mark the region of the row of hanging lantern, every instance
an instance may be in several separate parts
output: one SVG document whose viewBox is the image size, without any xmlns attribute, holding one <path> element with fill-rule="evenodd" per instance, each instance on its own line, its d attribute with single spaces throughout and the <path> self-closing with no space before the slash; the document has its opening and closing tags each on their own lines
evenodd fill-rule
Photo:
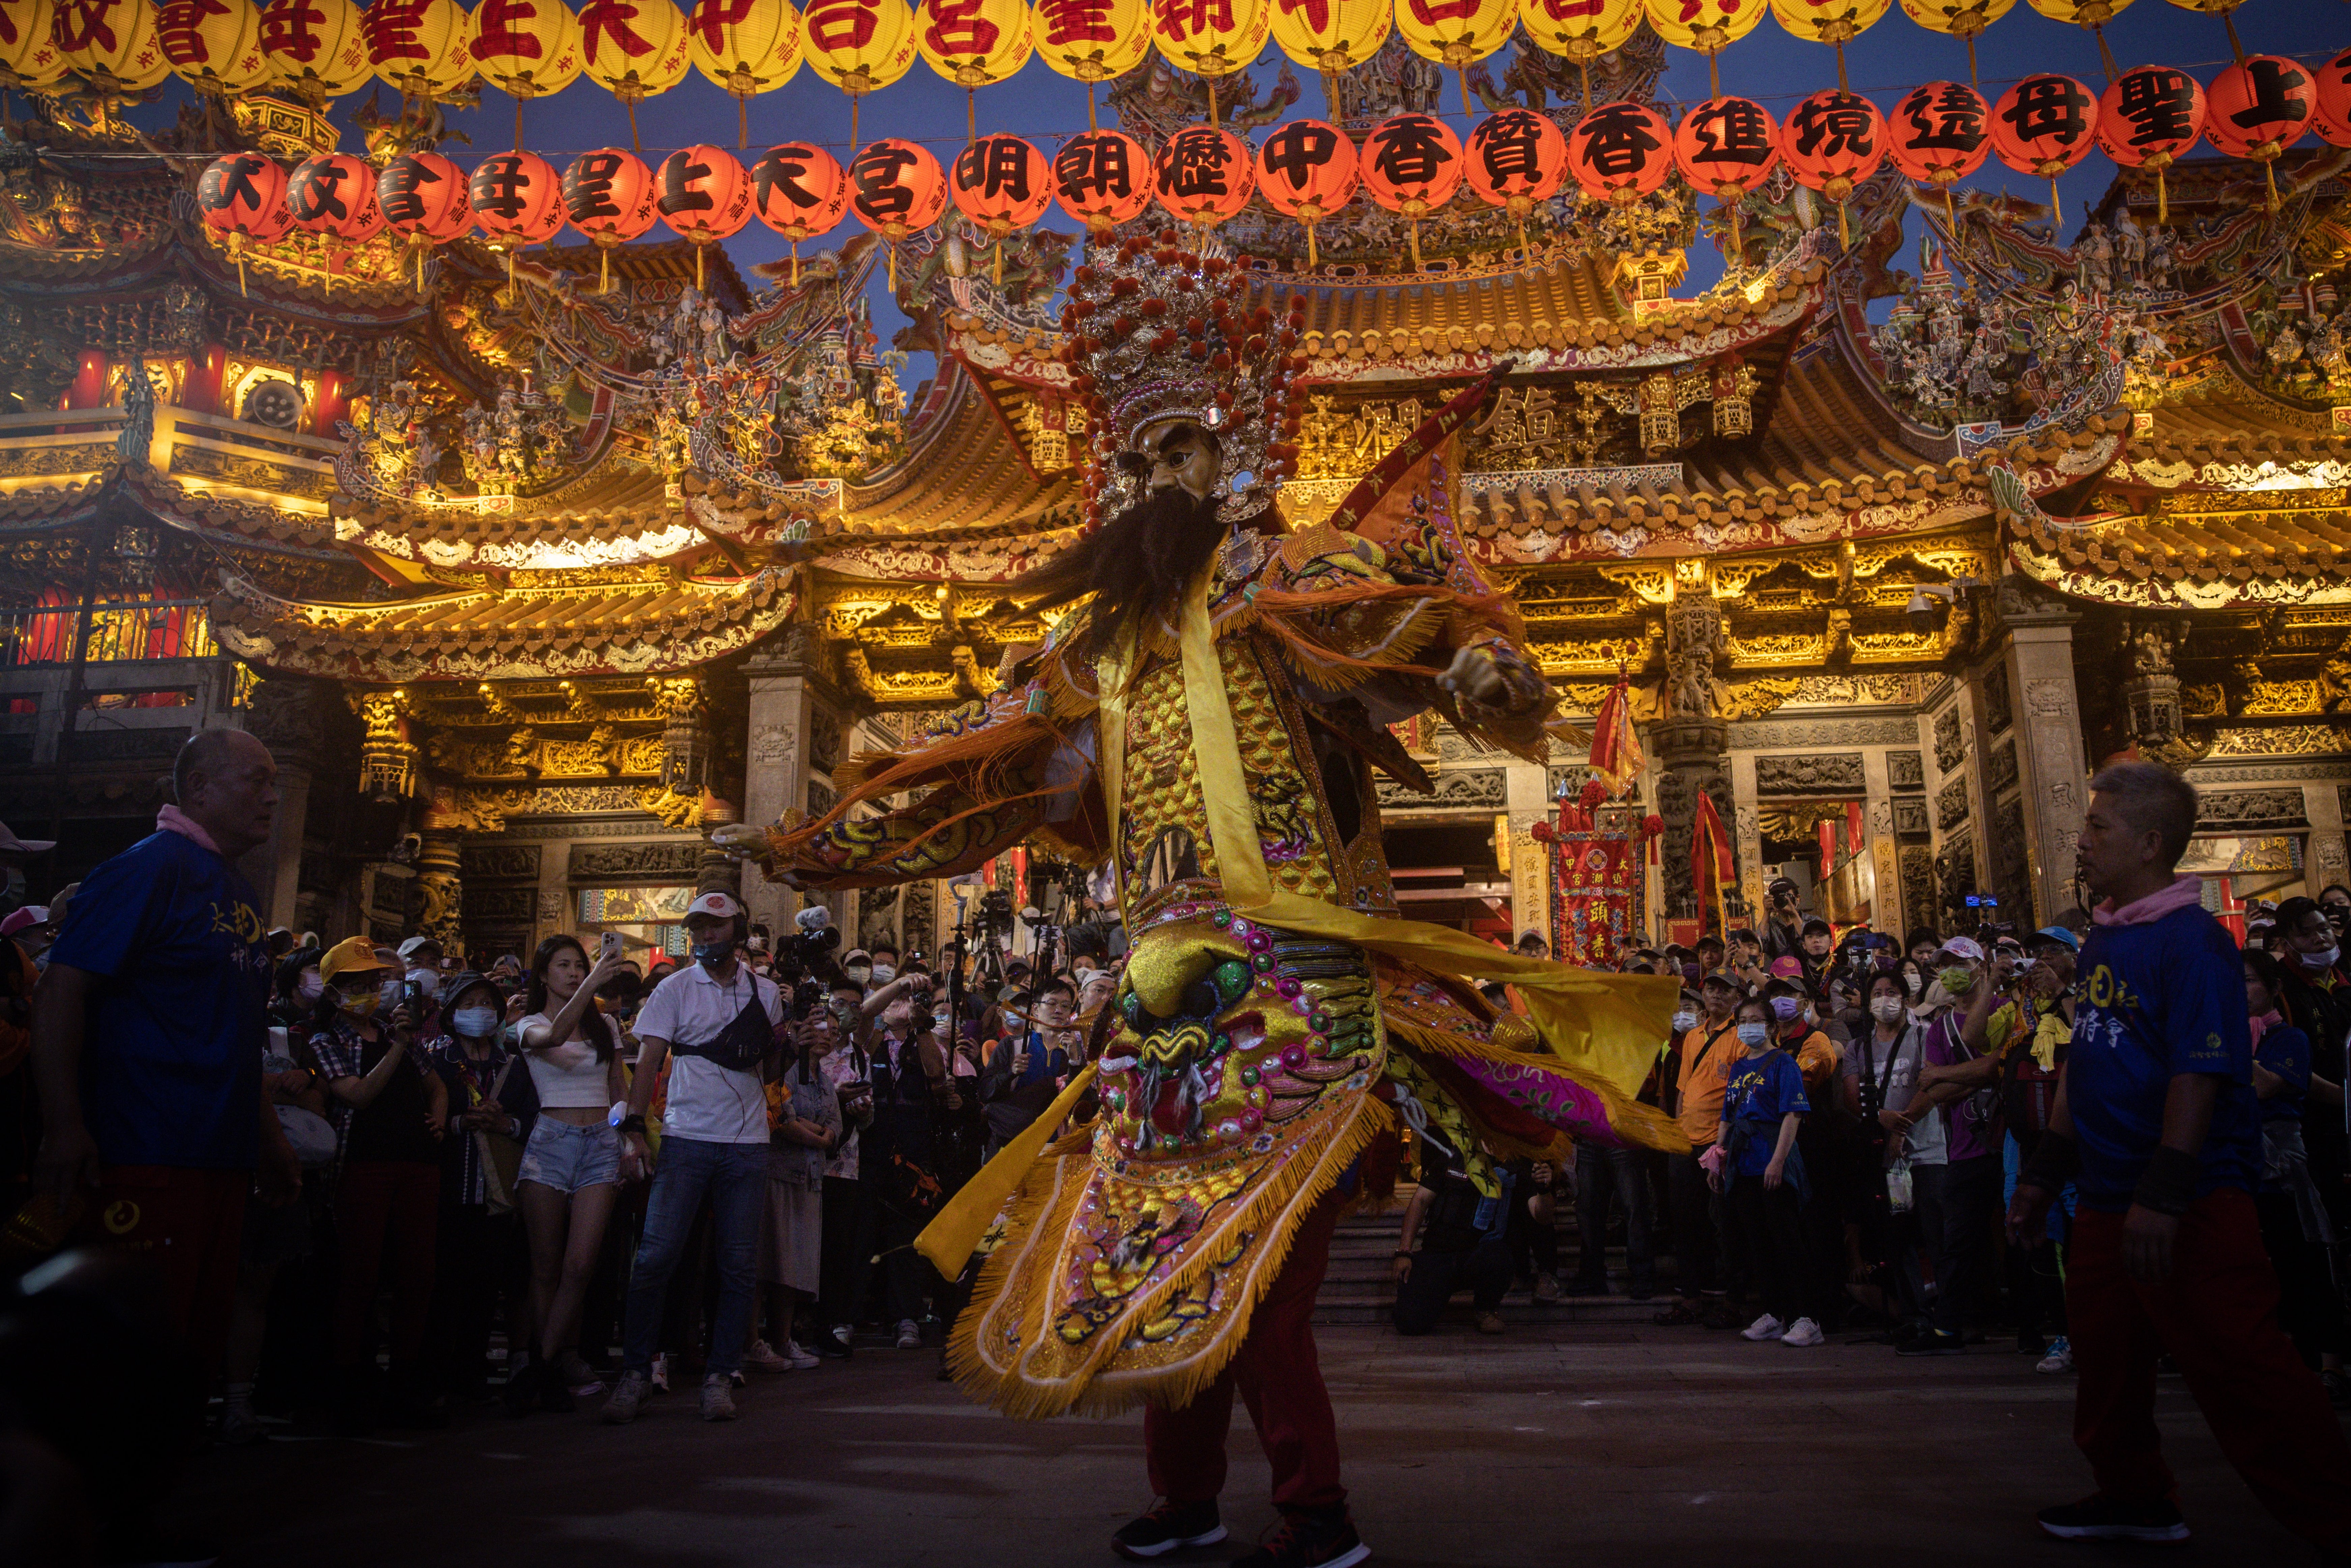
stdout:
<svg viewBox="0 0 2351 1568">
<path fill-rule="evenodd" d="M 1325 76 L 1370 60 L 1394 30 L 1416 54 L 1462 74 L 1522 32 L 1538 47 L 1583 65 L 1624 44 L 1645 20 L 1669 43 L 1718 57 L 1771 14 L 1789 34 L 1835 47 L 1844 89 L 1843 45 L 1886 16 L 1893 0 L 809 0 L 804 14 L 787 0 L 695 0 L 687 12 L 670 0 L 587 0 L 577 12 L 558 0 L 483 0 L 470 12 L 457 0 L 0 0 L 0 86 L 41 90 L 77 72 L 101 92 L 135 97 L 175 73 L 204 92 L 232 96 L 275 85 L 323 101 L 380 79 L 413 99 L 446 99 L 479 78 L 513 97 L 520 103 L 561 90 L 584 75 L 629 106 L 671 89 L 694 68 L 738 99 L 738 146 L 747 139 L 747 99 L 784 87 L 805 64 L 852 98 L 853 146 L 856 100 L 904 77 L 918 55 L 940 75 L 972 90 L 1010 78 L 1034 56 L 1071 78 L 1092 85 L 1132 70 L 1154 45 L 1174 65 L 1208 78 L 1213 109 L 1217 79 L 1251 66 L 1270 38 L 1290 60 Z M 1923 26 L 1968 39 L 1973 80 L 1973 39 L 2014 6 L 2015 0 L 1901 0 L 1902 9 Z M 2043 16 L 2098 29 L 2133 0 L 2030 0 Z M 2169 0 L 2179 7 L 2228 16 L 2242 0 Z"/>
<path fill-rule="evenodd" d="M 580 154 L 565 170 L 524 151 L 485 157 L 469 175 L 439 153 L 400 156 L 380 173 L 348 153 L 314 156 L 288 172 L 262 153 L 230 153 L 209 166 L 199 184 L 198 209 L 240 259 L 246 241 L 274 242 L 297 227 L 357 245 L 389 228 L 419 252 L 479 228 L 505 252 L 551 240 L 568 223 L 605 253 L 601 269 L 609 288 L 609 251 L 664 224 L 700 253 L 757 219 L 792 241 L 795 285 L 799 241 L 827 234 L 847 214 L 893 243 L 901 240 L 936 221 L 950 201 L 974 224 L 1001 242 L 1058 204 L 1097 236 L 1139 215 L 1153 201 L 1200 231 L 1239 214 L 1254 194 L 1305 227 L 1310 267 L 1320 264 L 1315 230 L 1361 192 L 1407 220 L 1414 270 L 1419 271 L 1418 223 L 1453 201 L 1463 184 L 1518 223 L 1572 180 L 1585 197 L 1625 206 L 1659 189 L 1674 172 L 1727 205 L 1739 256 L 1739 202 L 1784 162 L 1796 180 L 1836 205 L 1847 246 L 1846 199 L 1888 160 L 1907 179 L 1949 192 L 1990 160 L 2052 182 L 2098 147 L 2117 163 L 2156 172 L 2158 222 L 2168 221 L 2163 172 L 2203 138 L 2224 155 L 2270 166 L 2307 131 L 2351 148 L 2351 49 L 2314 74 L 2282 57 L 2254 56 L 2220 72 L 2208 89 L 2178 68 L 2147 65 L 2119 74 L 2102 95 L 2061 74 L 2029 75 L 1992 103 L 1964 82 L 1939 80 L 1910 89 L 1887 115 L 1867 98 L 1838 88 L 1809 94 L 1781 122 L 1753 99 L 1719 95 L 1689 107 L 1677 125 L 1650 105 L 1626 101 L 1596 106 L 1564 131 L 1549 116 L 1517 108 L 1479 118 L 1466 143 L 1439 118 L 1419 112 L 1390 117 L 1355 141 L 1319 119 L 1286 122 L 1254 147 L 1221 125 L 1193 125 L 1167 139 L 1155 158 L 1126 133 L 1095 129 L 1071 138 L 1052 160 L 1019 136 L 976 136 L 946 167 L 919 142 L 887 137 L 856 149 L 846 166 L 814 141 L 780 142 L 747 168 L 725 148 L 692 145 L 653 164 L 613 146 Z"/>
</svg>

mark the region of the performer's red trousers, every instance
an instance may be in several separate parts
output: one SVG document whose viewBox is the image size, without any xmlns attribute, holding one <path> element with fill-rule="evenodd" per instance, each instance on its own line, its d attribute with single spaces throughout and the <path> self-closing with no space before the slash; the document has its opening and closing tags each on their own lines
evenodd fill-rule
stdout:
<svg viewBox="0 0 2351 1568">
<path fill-rule="evenodd" d="M 2226 1187 L 2195 1202 L 2179 1222 L 2169 1280 L 2152 1285 L 2132 1280 L 2121 1257 L 2124 1215 L 2080 1211 L 2068 1260 L 2066 1309 L 2078 1380 L 2074 1440 L 2091 1462 L 2100 1493 L 2116 1501 L 2142 1504 L 2176 1498 L 2174 1475 L 2162 1458 L 2154 1408 L 2158 1357 L 2171 1353 L 2219 1445 L 2264 1507 L 2290 1530 L 2333 1552 L 2351 1552 L 2351 1450 L 2317 1377 L 2302 1361 L 2278 1322 L 2279 1287 L 2261 1239 L 2253 1199 L 2246 1191 Z"/>
<path fill-rule="evenodd" d="M 1272 1471 L 1272 1502 L 1282 1508 L 1322 1508 L 1343 1503 L 1334 1417 L 1320 1370 L 1311 1318 L 1342 1204 L 1327 1199 L 1302 1221 L 1283 1268 L 1255 1309 L 1244 1343 L 1218 1379 L 1181 1409 L 1146 1406 L 1144 1433 L 1150 1483 L 1155 1493 L 1175 1502 L 1207 1502 L 1219 1497 L 1227 1478 L 1226 1442 L 1236 1390 L 1249 1412 Z"/>
</svg>

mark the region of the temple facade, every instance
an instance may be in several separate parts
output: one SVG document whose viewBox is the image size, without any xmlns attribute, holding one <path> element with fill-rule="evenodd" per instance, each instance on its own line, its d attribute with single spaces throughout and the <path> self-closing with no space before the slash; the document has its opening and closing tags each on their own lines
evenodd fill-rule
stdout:
<svg viewBox="0 0 2351 1568">
<path fill-rule="evenodd" d="M 497 252 L 467 239 L 430 253 L 300 235 L 232 254 L 194 219 L 186 154 L 248 145 L 295 157 L 339 134 L 320 110 L 264 99 L 206 104 L 162 136 L 44 110 L 0 129 L 0 821 L 59 843 L 47 881 L 59 885 L 149 830 L 174 748 L 197 727 L 238 725 L 267 740 L 282 766 L 279 833 L 250 867 L 273 922 L 327 935 L 429 928 L 478 955 L 524 951 L 551 931 L 609 929 L 674 950 L 694 891 L 739 885 L 755 917 L 780 926 L 799 905 L 705 846 L 711 826 L 826 810 L 839 765 L 994 688 L 1004 656 L 1048 633 L 1004 589 L 1080 526 L 1082 423 L 1060 358 L 1058 290 L 1086 242 L 1041 229 L 998 237 L 948 217 L 896 246 L 896 298 L 915 325 L 884 346 L 862 300 L 888 255 L 874 235 L 749 277 L 681 243 Z M 2179 766 L 2206 795 L 2191 867 L 2218 911 L 2345 879 L 2351 772 L 2351 382 L 2335 294 L 2351 241 L 2343 153 L 2283 161 L 2273 211 L 2258 169 L 2216 161 L 2170 170 L 2167 198 L 2126 180 L 2068 235 L 2023 203 L 1931 197 L 1882 172 L 1837 215 L 1783 182 L 1727 214 L 1678 184 L 1625 208 L 1554 200 L 1520 223 L 1466 196 L 1408 250 L 1403 221 L 1374 209 L 1325 221 L 1311 265 L 1295 226 L 1255 209 L 1195 243 L 1241 262 L 1252 302 L 1306 305 L 1307 405 L 1281 510 L 1293 528 L 1326 517 L 1376 461 L 1464 386 L 1503 371 L 1430 495 L 1481 567 L 1516 595 L 1536 656 L 1581 716 L 1623 679 L 1648 764 L 1628 805 L 1662 821 L 1646 899 L 1656 936 L 1753 920 L 1770 878 L 1790 875 L 1816 909 L 1881 928 L 2045 924 L 2076 903 L 2072 853 L 2095 765 L 2128 751 Z M 1531 831 L 1590 778 L 1585 747 L 1563 737 L 1547 768 L 1405 727 L 1432 791 L 1382 785 L 1392 865 L 1409 913 L 1496 936 L 1548 926 L 1550 852 Z M 848 936 L 935 950 L 956 905 L 953 889 L 857 894 L 831 914 Z M 1198 83 L 1150 60 L 1107 99 L 1145 141 L 1207 114 Z M 1434 84 L 1401 48 L 1339 78 L 1350 123 L 1415 107 Z M 1691 889 L 1692 826 L 1703 793 L 1730 831 L 1736 877 L 1718 899 Z M 1479 94 L 1572 120 L 1579 99 L 1541 57 Z M 1614 97 L 1652 91 L 1662 51 L 1646 33 L 1594 68 Z M 355 120 L 378 162 L 438 139 L 437 116 Z M 1242 80 L 1225 86 L 1228 123 L 1282 107 Z M 1686 287 L 1690 248 L 1728 254 L 1719 284 Z M 1043 868 L 1006 863 L 998 882 L 1040 903 Z M 936 368 L 902 392 L 906 352 Z"/>
</svg>

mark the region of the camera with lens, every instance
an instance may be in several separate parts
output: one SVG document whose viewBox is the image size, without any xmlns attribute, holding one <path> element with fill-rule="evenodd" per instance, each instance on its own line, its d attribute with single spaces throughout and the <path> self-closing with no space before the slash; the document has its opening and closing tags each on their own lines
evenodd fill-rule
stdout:
<svg viewBox="0 0 2351 1568">
<path fill-rule="evenodd" d="M 830 998 L 829 989 L 823 982 L 812 977 L 803 977 L 793 984 L 789 1016 L 796 1020 L 809 1019 L 826 1008 Z"/>
<path fill-rule="evenodd" d="M 829 980 L 838 968 L 831 955 L 841 946 L 841 932 L 831 925 L 829 909 L 819 904 L 799 911 L 794 919 L 795 931 L 778 941 L 774 965 L 777 979 L 795 983 L 795 996 L 799 995 L 798 983 L 811 976 L 818 980 Z"/>
<path fill-rule="evenodd" d="M 1009 937 L 1013 929 L 1013 909 L 1008 890 L 991 887 L 981 895 L 976 917 L 983 936 L 994 937 Z"/>
</svg>

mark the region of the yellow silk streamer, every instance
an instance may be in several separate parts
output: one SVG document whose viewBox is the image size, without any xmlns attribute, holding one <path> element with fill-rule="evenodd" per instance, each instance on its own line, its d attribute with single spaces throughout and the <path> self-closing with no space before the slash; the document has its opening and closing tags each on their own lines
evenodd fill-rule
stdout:
<svg viewBox="0 0 2351 1568">
<path fill-rule="evenodd" d="M 1098 1063 L 1089 1063 L 1035 1122 L 1011 1141 L 949 1200 L 914 1242 L 915 1249 L 933 1263 L 944 1278 L 951 1281 L 960 1274 L 993 1221 L 1096 1075 Z"/>
<path fill-rule="evenodd" d="M 1566 1066 L 1602 1079 L 1628 1099 L 1635 1094 L 1653 1066 L 1680 988 L 1677 977 L 1604 974 L 1519 956 L 1450 927 L 1350 911 L 1322 900 L 1274 888 L 1265 866 L 1208 612 L 1210 576 L 1205 571 L 1186 594 L 1179 637 L 1197 772 L 1225 901 L 1237 913 L 1278 929 L 1343 941 L 1445 975 L 1514 983 L 1541 1039 Z"/>
</svg>

